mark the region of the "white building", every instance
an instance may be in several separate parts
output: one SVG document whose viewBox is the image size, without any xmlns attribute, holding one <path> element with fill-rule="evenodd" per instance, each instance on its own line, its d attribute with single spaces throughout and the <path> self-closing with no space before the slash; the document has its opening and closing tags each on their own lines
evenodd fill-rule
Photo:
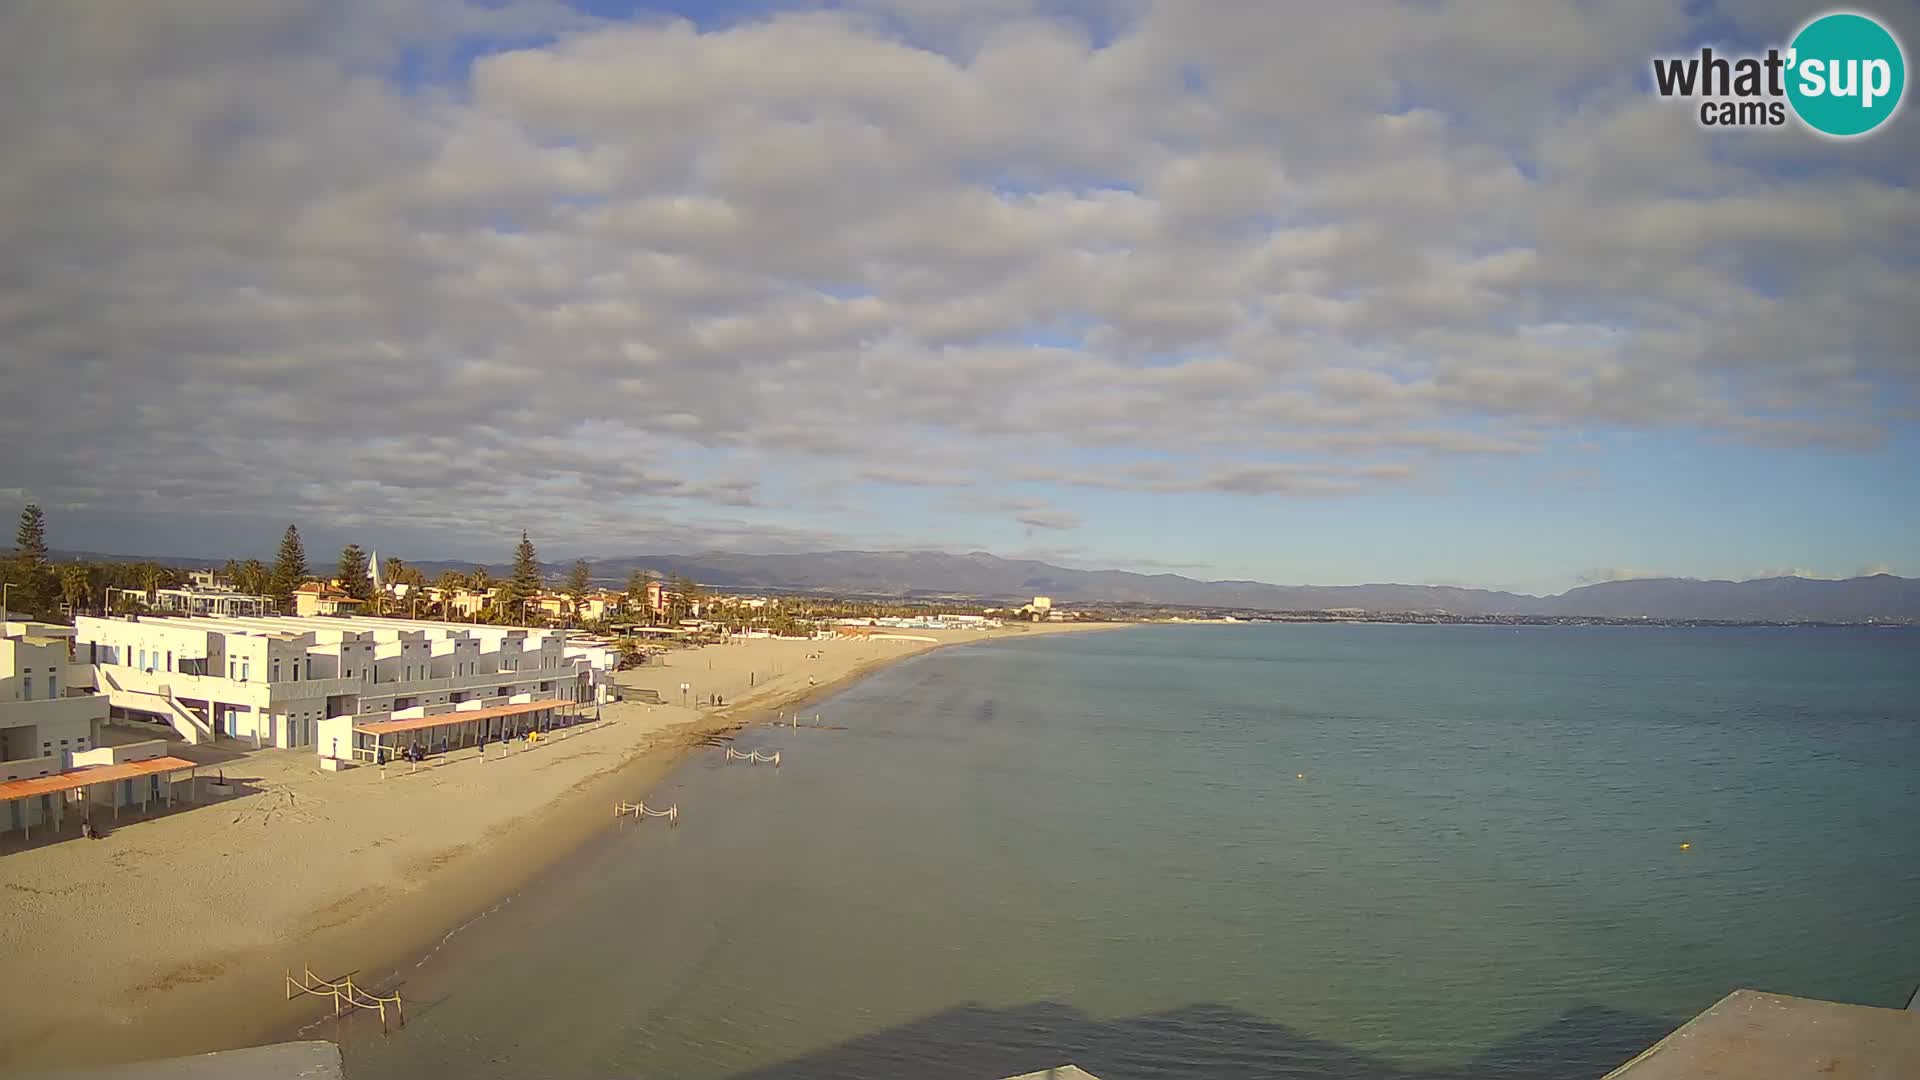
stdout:
<svg viewBox="0 0 1920 1080">
<path fill-rule="evenodd" d="M 165 743 L 158 740 L 112 746 L 99 746 L 109 707 L 106 697 L 83 690 L 89 674 L 68 659 L 74 629 L 37 623 L 7 622 L 0 637 L 0 831 L 58 828 L 70 807 L 77 804 L 84 813 L 97 806 L 110 810 L 174 799 L 173 777 L 194 767 L 191 761 L 167 756 Z"/>
<path fill-rule="evenodd" d="M 270 597 L 246 594 L 220 586 L 203 587 L 197 585 L 184 588 L 154 590 L 150 607 L 157 612 L 203 615 L 238 616 L 256 616 L 273 614 L 276 609 L 275 601 Z"/>
<path fill-rule="evenodd" d="M 105 699 L 82 690 L 75 694 L 76 679 L 70 677 L 69 645 L 72 628 L 27 622 L 6 622 L 0 641 L 0 781 L 52 775 L 72 766 L 72 754 L 95 748 L 108 709 Z M 80 686 L 90 684 L 82 674 Z"/>
<path fill-rule="evenodd" d="M 611 699 L 612 669 L 594 667 L 595 653 L 569 653 L 564 631 L 394 619 L 283 616 L 258 618 L 80 618 L 77 625 L 76 660 L 85 664 L 116 712 L 166 722 L 191 743 L 231 737 L 282 748 L 313 747 L 323 756 L 348 757 L 361 724 L 416 718 L 445 712 L 549 701 L 573 705 Z"/>
</svg>

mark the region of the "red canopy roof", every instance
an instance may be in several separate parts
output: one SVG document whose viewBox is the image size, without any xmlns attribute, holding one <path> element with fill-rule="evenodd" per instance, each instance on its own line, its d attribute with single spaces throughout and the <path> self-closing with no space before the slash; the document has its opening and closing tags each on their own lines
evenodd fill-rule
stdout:
<svg viewBox="0 0 1920 1080">
<path fill-rule="evenodd" d="M 48 776 L 0 782 L 0 801 L 16 800 L 37 795 L 68 791 L 96 784 L 107 783 L 161 773 L 175 772 L 199 767 L 197 762 L 169 756 L 107 765 L 88 766 Z"/>
</svg>

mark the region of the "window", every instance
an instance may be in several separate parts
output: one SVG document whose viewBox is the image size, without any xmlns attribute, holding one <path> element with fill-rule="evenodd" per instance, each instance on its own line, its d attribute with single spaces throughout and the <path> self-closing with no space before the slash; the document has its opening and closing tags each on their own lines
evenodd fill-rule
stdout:
<svg viewBox="0 0 1920 1080">
<path fill-rule="evenodd" d="M 281 663 L 278 657 L 271 658 L 271 682 L 280 682 Z"/>
<path fill-rule="evenodd" d="M 32 700 L 33 692 L 33 681 L 31 675 L 23 676 L 24 696 L 24 700 Z"/>
<path fill-rule="evenodd" d="M 229 658 L 228 669 L 228 678 L 233 679 L 236 674 L 236 670 L 237 666 L 235 661 Z"/>
<path fill-rule="evenodd" d="M 242 659 L 240 667 L 240 680 L 245 681 L 250 680 L 250 660 Z"/>
<path fill-rule="evenodd" d="M 59 694 L 57 680 L 57 675 L 50 673 L 48 679 L 49 684 L 48 691 L 49 699 L 58 698 Z"/>
</svg>

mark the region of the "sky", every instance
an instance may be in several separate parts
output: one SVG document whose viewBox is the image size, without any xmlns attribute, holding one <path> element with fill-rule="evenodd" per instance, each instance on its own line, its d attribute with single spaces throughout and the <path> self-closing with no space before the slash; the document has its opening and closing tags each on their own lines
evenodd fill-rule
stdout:
<svg viewBox="0 0 1920 1080">
<path fill-rule="evenodd" d="M 1649 88 L 1652 56 L 1781 45 L 1820 7 L 1772 0 L 1680 4 L 1018 0 L 631 4 L 437 0 L 21 0 L 0 10 L 0 513 L 40 503 L 54 547 L 119 553 L 265 558 L 290 520 L 321 554 L 348 540 L 408 559 L 505 559 L 524 528 L 550 559 L 656 552 L 935 548 L 1156 572 L 1313 584 L 1397 581 L 1549 592 L 1620 576 L 1920 575 L 1920 304 L 1920 122 L 1911 103 L 1871 137 L 1834 142 L 1797 127 L 1712 131 Z M 1867 8 L 1915 51 L 1920 7 L 1907 0 Z"/>
</svg>

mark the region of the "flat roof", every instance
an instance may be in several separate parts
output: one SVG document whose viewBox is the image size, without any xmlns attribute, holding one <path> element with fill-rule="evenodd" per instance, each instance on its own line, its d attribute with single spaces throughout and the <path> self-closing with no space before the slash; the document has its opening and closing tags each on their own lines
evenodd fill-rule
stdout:
<svg viewBox="0 0 1920 1080">
<path fill-rule="evenodd" d="M 38 795 L 69 791 L 95 784 L 107 783 L 149 775 L 198 768 L 198 763 L 182 758 L 168 756 L 131 762 L 83 767 L 47 776 L 0 782 L 0 801 L 9 801 Z"/>
<path fill-rule="evenodd" d="M 1742 1080 L 1800 1080 L 1815 1076 L 1835 1080 L 1885 1080 L 1920 1077 L 1920 1013 L 1763 993 L 1744 989 L 1732 993 L 1628 1063 L 1606 1076 L 1605 1080 L 1694 1080 L 1705 1077 L 1736 1077 Z"/>
<path fill-rule="evenodd" d="M 363 725 L 355 725 L 355 731 L 376 736 L 455 724 L 475 720 L 512 716 L 580 704 L 566 699 L 546 699 L 537 701 L 471 710 L 457 711 L 401 720 L 381 721 Z"/>
</svg>

